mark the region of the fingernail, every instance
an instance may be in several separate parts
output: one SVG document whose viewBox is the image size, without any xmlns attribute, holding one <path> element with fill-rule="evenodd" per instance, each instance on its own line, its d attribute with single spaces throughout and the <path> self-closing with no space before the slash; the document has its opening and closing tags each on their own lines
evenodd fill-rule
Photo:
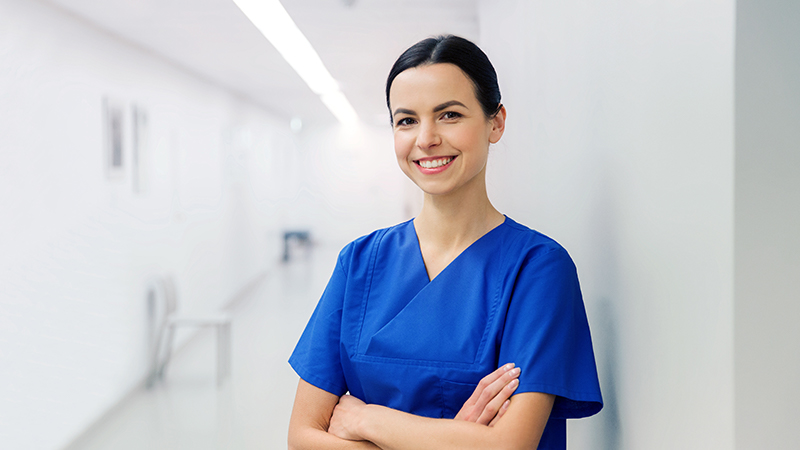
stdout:
<svg viewBox="0 0 800 450">
<path fill-rule="evenodd" d="M 503 404 L 501 408 L 505 410 L 506 409 L 508 408 L 510 404 L 510 400 L 506 400 Z"/>
<path fill-rule="evenodd" d="M 510 384 L 512 388 L 512 389 L 516 389 L 519 385 L 519 380 L 517 379 L 515 379 L 511 381 Z"/>
<path fill-rule="evenodd" d="M 504 366 L 504 370 L 507 371 L 512 370 L 510 369 L 514 368 L 514 363 L 509 363 Z"/>
<path fill-rule="evenodd" d="M 520 368 L 515 368 L 510 372 L 512 376 L 518 376 L 520 374 L 521 370 Z"/>
</svg>

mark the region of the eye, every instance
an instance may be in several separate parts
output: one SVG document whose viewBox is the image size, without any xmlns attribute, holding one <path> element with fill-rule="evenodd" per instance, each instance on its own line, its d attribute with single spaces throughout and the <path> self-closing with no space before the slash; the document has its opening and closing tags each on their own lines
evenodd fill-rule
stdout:
<svg viewBox="0 0 800 450">
<path fill-rule="evenodd" d="M 446 120 L 454 120 L 462 117 L 464 116 L 460 113 L 453 111 L 447 111 L 443 113 L 441 117 Z"/>
<path fill-rule="evenodd" d="M 411 125 L 415 122 L 413 118 L 409 117 L 405 117 L 400 119 L 395 123 L 395 126 L 406 126 Z"/>
</svg>

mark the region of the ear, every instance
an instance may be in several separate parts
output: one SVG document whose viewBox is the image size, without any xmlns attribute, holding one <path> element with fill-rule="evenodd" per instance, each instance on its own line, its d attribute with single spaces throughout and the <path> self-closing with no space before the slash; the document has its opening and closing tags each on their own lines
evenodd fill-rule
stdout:
<svg viewBox="0 0 800 450">
<path fill-rule="evenodd" d="M 490 143 L 494 144 L 498 142 L 502 136 L 504 132 L 507 112 L 505 107 L 501 105 L 499 110 L 495 116 L 491 119 L 492 129 L 490 133 L 489 139 Z"/>
</svg>

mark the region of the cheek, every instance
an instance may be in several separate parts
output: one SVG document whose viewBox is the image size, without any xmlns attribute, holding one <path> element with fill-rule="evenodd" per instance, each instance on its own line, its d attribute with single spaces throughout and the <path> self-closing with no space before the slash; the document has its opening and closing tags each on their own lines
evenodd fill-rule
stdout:
<svg viewBox="0 0 800 450">
<path fill-rule="evenodd" d="M 394 140 L 395 155 L 399 167 L 404 174 L 409 178 L 413 176 L 412 165 L 414 164 L 409 162 L 409 157 L 412 150 L 412 145 L 410 145 L 407 137 L 395 135 Z"/>
<path fill-rule="evenodd" d="M 463 151 L 473 152 L 480 151 L 487 149 L 489 145 L 488 136 L 484 133 L 482 129 L 477 129 L 474 127 L 462 129 L 457 133 L 452 134 L 449 139 L 453 146 Z"/>
<path fill-rule="evenodd" d="M 394 134 L 394 146 L 396 157 L 399 162 L 405 161 L 410 154 L 411 148 L 408 137 L 401 134 Z"/>
</svg>

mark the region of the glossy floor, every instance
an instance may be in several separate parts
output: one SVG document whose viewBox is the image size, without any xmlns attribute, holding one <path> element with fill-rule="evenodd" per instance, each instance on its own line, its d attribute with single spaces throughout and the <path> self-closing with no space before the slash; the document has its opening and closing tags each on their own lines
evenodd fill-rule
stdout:
<svg viewBox="0 0 800 450">
<path fill-rule="evenodd" d="M 69 450 L 190 449 L 285 449 L 289 416 L 298 378 L 286 362 L 332 271 L 337 252 L 322 248 L 291 263 L 275 267 L 251 294 L 232 309 L 233 319 L 232 375 L 221 386 L 217 386 L 215 375 L 216 350 L 214 332 L 201 332 L 176 353 L 164 379 L 153 388 L 137 390 L 69 447 Z"/>
</svg>

